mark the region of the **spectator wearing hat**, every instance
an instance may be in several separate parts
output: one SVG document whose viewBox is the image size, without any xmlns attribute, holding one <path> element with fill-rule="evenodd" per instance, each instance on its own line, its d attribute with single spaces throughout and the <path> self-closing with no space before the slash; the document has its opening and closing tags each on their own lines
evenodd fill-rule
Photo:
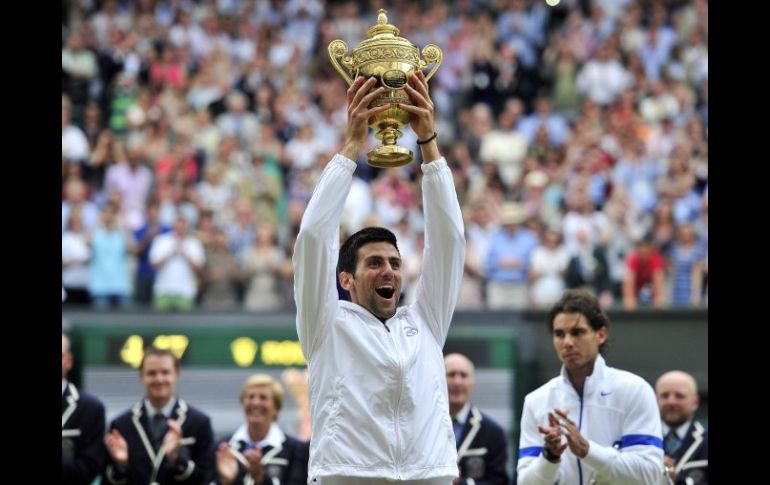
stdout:
<svg viewBox="0 0 770 485">
<path fill-rule="evenodd" d="M 533 251 L 538 245 L 538 237 L 529 230 L 520 226 L 527 220 L 527 214 L 520 204 L 513 202 L 507 202 L 502 205 L 500 213 L 500 228 L 492 235 L 486 260 L 486 272 L 488 280 L 487 293 L 487 306 L 491 309 L 501 309 L 506 308 L 519 309 L 526 308 L 528 303 L 527 282 L 527 275 Z"/>
</svg>

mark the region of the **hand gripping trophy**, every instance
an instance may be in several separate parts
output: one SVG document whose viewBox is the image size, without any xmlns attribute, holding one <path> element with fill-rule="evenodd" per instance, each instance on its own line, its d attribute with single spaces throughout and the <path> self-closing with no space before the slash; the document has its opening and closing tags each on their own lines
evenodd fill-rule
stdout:
<svg viewBox="0 0 770 485">
<path fill-rule="evenodd" d="M 350 86 L 359 75 L 369 78 L 375 76 L 386 91 L 372 102 L 372 107 L 391 104 L 391 108 L 384 111 L 369 120 L 369 126 L 377 131 L 376 137 L 384 143 L 367 153 L 368 164 L 375 167 L 400 167 L 413 161 L 413 152 L 409 149 L 396 144 L 396 140 L 403 136 L 399 128 L 409 123 L 411 114 L 397 107 L 397 103 L 412 105 L 411 100 L 403 89 L 409 74 L 433 65 L 426 77 L 429 81 L 442 63 L 442 51 L 437 45 L 429 44 L 424 47 L 421 54 L 416 46 L 407 39 L 397 36 L 400 32 L 398 28 L 388 23 L 385 9 L 379 9 L 377 24 L 367 30 L 367 37 L 348 56 L 348 46 L 343 40 L 334 40 L 329 44 L 328 49 L 332 65 Z"/>
</svg>

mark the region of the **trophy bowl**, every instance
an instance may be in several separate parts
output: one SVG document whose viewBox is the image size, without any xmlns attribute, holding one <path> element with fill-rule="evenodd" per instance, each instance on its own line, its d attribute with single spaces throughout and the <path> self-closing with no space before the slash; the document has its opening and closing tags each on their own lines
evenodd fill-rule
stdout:
<svg viewBox="0 0 770 485">
<path fill-rule="evenodd" d="M 348 55 L 348 46 L 343 40 L 333 40 L 328 47 L 331 64 L 350 86 L 359 75 L 367 78 L 375 77 L 386 90 L 370 104 L 370 108 L 388 104 L 392 107 L 368 119 L 369 126 L 376 131 L 375 137 L 384 143 L 367 153 L 367 161 L 369 165 L 383 168 L 404 166 L 413 160 L 413 153 L 410 149 L 397 145 L 396 141 L 403 135 L 399 128 L 409 124 L 412 114 L 398 107 L 397 102 L 408 106 L 413 104 L 403 88 L 410 74 L 434 64 L 426 77 L 427 81 L 435 74 L 442 61 L 442 50 L 434 44 L 425 45 L 421 53 L 417 47 L 408 40 L 399 36 L 399 29 L 387 23 L 387 12 L 380 8 L 376 25 L 368 29 L 366 38 Z"/>
</svg>

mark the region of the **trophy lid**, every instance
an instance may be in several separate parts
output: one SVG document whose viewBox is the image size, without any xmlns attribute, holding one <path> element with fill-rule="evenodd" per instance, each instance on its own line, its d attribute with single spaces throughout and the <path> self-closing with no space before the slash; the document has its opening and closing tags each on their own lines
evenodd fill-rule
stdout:
<svg viewBox="0 0 770 485">
<path fill-rule="evenodd" d="M 376 36 L 384 34 L 389 34 L 396 36 L 400 33 L 399 29 L 393 25 L 387 23 L 387 11 L 384 9 L 379 9 L 378 14 L 377 25 L 370 27 L 367 31 L 367 38 L 370 39 Z"/>
</svg>

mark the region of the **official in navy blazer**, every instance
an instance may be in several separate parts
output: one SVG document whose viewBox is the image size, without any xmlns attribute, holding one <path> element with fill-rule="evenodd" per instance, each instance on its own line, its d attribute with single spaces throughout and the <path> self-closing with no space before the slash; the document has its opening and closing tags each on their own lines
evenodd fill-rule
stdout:
<svg viewBox="0 0 770 485">
<path fill-rule="evenodd" d="M 244 384 L 241 391 L 240 400 L 247 423 L 239 427 L 227 442 L 220 443 L 216 456 L 219 485 L 305 485 L 307 481 L 309 453 L 309 444 L 288 435 L 279 427 L 276 421 L 283 402 L 284 391 L 280 383 L 268 374 L 256 374 L 249 377 Z"/>
<path fill-rule="evenodd" d="M 179 360 L 169 350 L 147 347 L 144 352 L 140 368 L 140 379 L 145 387 L 145 397 L 111 423 L 105 442 L 109 456 L 102 483 L 117 485 L 128 485 L 207 484 L 213 476 L 214 462 L 213 433 L 210 418 L 174 394 L 179 376 Z"/>
<path fill-rule="evenodd" d="M 73 358 L 70 347 L 70 339 L 62 333 L 62 483 L 69 485 L 89 485 L 101 471 L 104 465 L 105 457 L 105 450 L 103 442 L 105 427 L 105 406 L 95 397 L 77 389 L 75 385 L 67 381 L 67 376 L 73 365 Z"/>
<path fill-rule="evenodd" d="M 503 429 L 494 421 L 469 402 L 474 385 L 474 367 L 472 362 L 462 354 L 454 353 L 445 356 L 445 363 L 450 409 L 458 450 L 458 465 L 460 473 L 459 479 L 455 479 L 454 484 L 485 485 L 507 484 L 511 481 L 506 471 L 507 441 Z"/>
<path fill-rule="evenodd" d="M 664 463 L 667 473 L 675 485 L 706 485 L 708 481 L 708 431 L 698 422 L 694 420 L 694 415 L 699 405 L 699 401 L 696 381 L 690 374 L 680 371 L 670 371 L 663 374 L 656 383 L 656 394 L 661 415 L 664 450 Z"/>
</svg>

